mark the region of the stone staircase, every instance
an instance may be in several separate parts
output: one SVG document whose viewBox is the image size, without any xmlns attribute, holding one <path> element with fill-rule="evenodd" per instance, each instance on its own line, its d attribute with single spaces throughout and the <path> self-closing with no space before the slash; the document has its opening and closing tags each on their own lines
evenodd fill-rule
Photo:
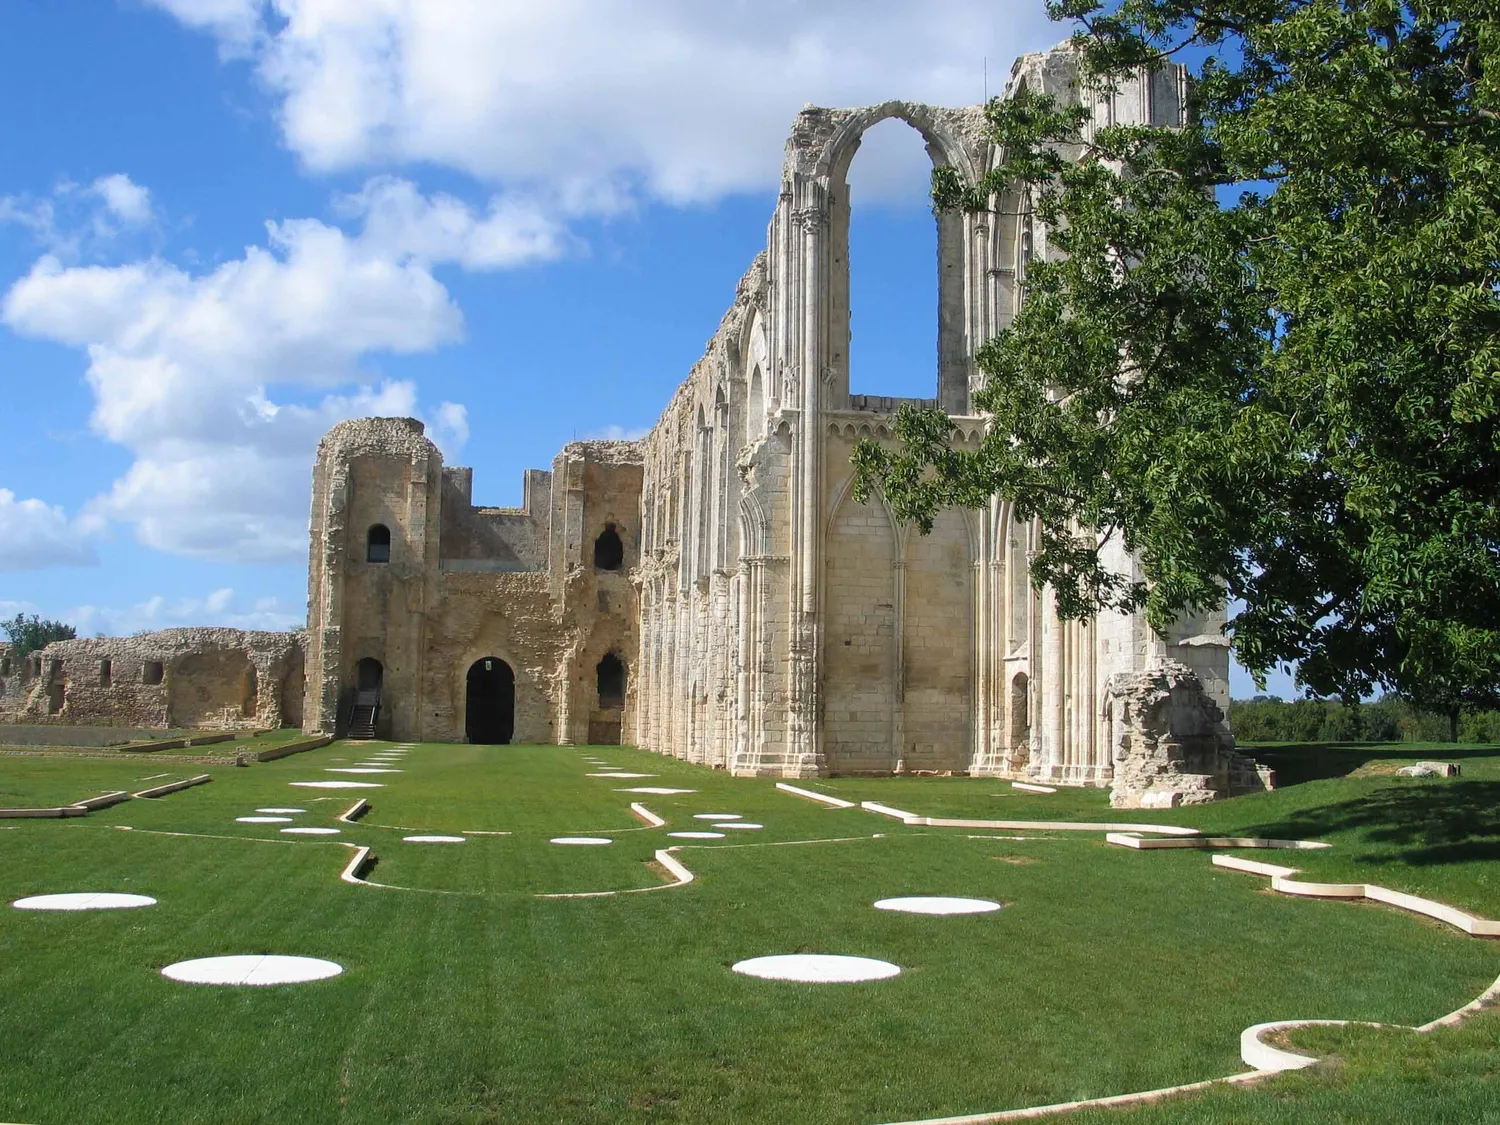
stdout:
<svg viewBox="0 0 1500 1125">
<path fill-rule="evenodd" d="M 351 711 L 347 737 L 356 740 L 369 740 L 375 738 L 375 729 L 380 707 L 380 690 L 358 691 Z"/>
</svg>

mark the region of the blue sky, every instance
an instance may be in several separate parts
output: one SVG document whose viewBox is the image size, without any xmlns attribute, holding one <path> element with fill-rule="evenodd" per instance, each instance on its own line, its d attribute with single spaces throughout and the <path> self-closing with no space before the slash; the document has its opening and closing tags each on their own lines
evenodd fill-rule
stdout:
<svg viewBox="0 0 1500 1125">
<path fill-rule="evenodd" d="M 802 104 L 857 105 L 897 98 L 972 105 L 1000 86 L 1014 56 L 1063 38 L 1031 0 L 867 0 L 581 3 L 574 0 L 17 0 L 0 14 L 0 398 L 11 421 L 0 449 L 0 610 L 66 618 L 87 635 L 207 622 L 284 629 L 304 622 L 308 470 L 318 435 L 341 417 L 416 412 L 452 462 L 474 466 L 477 502 L 517 503 L 522 469 L 545 466 L 568 439 L 643 433 L 697 358 L 766 235 L 787 127 Z M 927 162 L 917 135 L 896 122 L 873 130 L 852 167 L 853 383 L 858 392 L 930 395 L 935 378 L 935 241 L 924 195 Z"/>
</svg>

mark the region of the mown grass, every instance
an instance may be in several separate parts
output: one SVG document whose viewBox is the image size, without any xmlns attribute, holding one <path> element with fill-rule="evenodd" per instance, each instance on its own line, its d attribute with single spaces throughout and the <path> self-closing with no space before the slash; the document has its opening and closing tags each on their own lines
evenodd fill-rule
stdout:
<svg viewBox="0 0 1500 1125">
<path fill-rule="evenodd" d="M 6 896 L 86 889 L 146 892 L 160 901 L 148 910 L 71 915 L 0 912 L 0 1119 L 23 1122 L 692 1122 L 865 1123 L 1009 1108 L 1192 1081 L 1238 1070 L 1238 1031 L 1259 1020 L 1312 1017 L 1420 1024 L 1467 1001 L 1496 976 L 1496 947 L 1382 907 L 1287 899 L 1265 891 L 1261 880 L 1213 868 L 1202 853 L 1130 853 L 1088 836 L 909 828 L 861 810 L 831 810 L 749 781 L 626 748 L 417 746 L 386 775 L 329 774 L 365 761 L 385 744 L 342 744 L 249 768 L 205 767 L 214 782 L 157 801 L 132 801 L 78 821 L 12 822 L 0 831 L 0 891 Z M 1177 814 L 1128 814 L 1207 827 L 1326 820 L 1338 851 L 1408 848 L 1341 806 L 1360 801 L 1401 813 L 1400 794 L 1478 801 L 1452 783 L 1404 783 L 1351 777 Z M 814 785 L 920 812 L 1035 818 L 1115 819 L 1099 792 L 1013 797 L 1005 783 L 981 779 L 832 780 Z M 161 966 L 187 958 L 248 951 L 324 956 L 346 966 L 342 977 L 292 988 L 226 989 L 180 985 L 160 977 Z M 39 803 L 143 785 L 148 763 L 19 759 L 4 762 L 0 803 Z M 902 976 L 865 985 L 813 986 L 751 980 L 728 971 L 742 957 L 801 951 L 860 954 L 897 962 Z M 991 897 L 1007 905 L 996 914 L 947 919 L 875 912 L 873 900 L 907 893 Z M 687 887 L 599 898 L 537 898 L 541 894 L 661 886 L 649 858 L 670 845 L 699 878 Z M 234 819 L 273 804 L 301 807 L 296 823 L 340 827 L 340 837 L 300 839 Z M 707 827 L 693 813 L 736 811 L 767 826 L 714 841 L 675 841 L 667 832 Z M 1386 863 L 1381 882 L 1443 869 L 1475 900 L 1487 897 L 1470 859 L 1438 864 Z M 409 890 L 350 886 L 337 880 L 354 844 L 370 844 L 379 860 L 368 878 Z M 500 832 L 453 846 L 404 844 L 410 833 Z M 587 753 L 650 779 L 588 779 Z M 340 778 L 377 782 L 380 789 L 318 791 L 289 783 Z M 610 835 L 611 847 L 553 847 L 552 835 Z M 627 811 L 635 799 L 670 822 L 649 830 Z M 355 826 L 335 820 L 360 795 L 373 807 Z M 617 792 L 636 785 L 697 789 L 675 797 Z M 1458 785 L 1488 784 L 1477 763 Z"/>
</svg>

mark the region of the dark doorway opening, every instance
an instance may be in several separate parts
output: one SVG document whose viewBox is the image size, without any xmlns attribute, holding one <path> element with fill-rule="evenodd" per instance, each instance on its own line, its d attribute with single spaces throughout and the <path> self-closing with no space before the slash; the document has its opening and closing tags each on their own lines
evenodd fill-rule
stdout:
<svg viewBox="0 0 1500 1125">
<path fill-rule="evenodd" d="M 360 692 L 379 691 L 382 685 L 383 677 L 383 666 L 379 660 L 372 658 L 363 658 L 356 664 L 356 690 Z"/>
<path fill-rule="evenodd" d="M 514 731 L 515 689 L 513 671 L 504 661 L 493 657 L 486 657 L 475 662 L 468 671 L 466 685 L 466 735 L 469 742 L 476 744 L 506 744 L 511 741 Z"/>
<path fill-rule="evenodd" d="M 610 652 L 602 658 L 597 667 L 597 692 L 599 709 L 623 708 L 625 692 L 625 667 L 617 655 Z"/>
<path fill-rule="evenodd" d="M 596 569 L 608 571 L 618 570 L 622 566 L 624 555 L 624 547 L 614 524 L 610 522 L 597 538 L 594 547 L 594 565 Z"/>
</svg>

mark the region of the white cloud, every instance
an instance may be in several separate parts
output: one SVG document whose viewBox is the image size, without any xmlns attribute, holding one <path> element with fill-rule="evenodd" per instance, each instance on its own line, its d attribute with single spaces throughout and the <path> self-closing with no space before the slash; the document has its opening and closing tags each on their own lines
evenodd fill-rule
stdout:
<svg viewBox="0 0 1500 1125">
<path fill-rule="evenodd" d="M 0 488 L 0 571 L 30 570 L 63 565 L 87 565 L 97 562 L 91 540 L 99 529 L 95 522 L 87 519 L 70 521 L 61 508 L 49 505 L 38 499 L 18 499 L 12 490 Z"/>
<path fill-rule="evenodd" d="M 574 0 L 266 0 L 152 0 L 190 26 L 213 32 L 226 50 L 250 52 L 266 85 L 280 100 L 281 127 L 291 148 L 318 170 L 358 168 L 384 162 L 435 162 L 496 182 L 548 187 L 577 206 L 618 199 L 628 185 L 641 184 L 649 195 L 675 202 L 710 200 L 724 193 L 774 185 L 788 125 L 804 102 L 844 107 L 900 99 L 964 106 L 982 100 L 985 56 L 997 90 L 1014 55 L 1066 37 L 1062 29 L 1047 22 L 1040 4 L 998 5 L 992 0 L 764 0 L 755 4 L 671 0 L 610 5 Z"/>
<path fill-rule="evenodd" d="M 507 268 L 530 262 L 558 258 L 571 244 L 557 219 L 547 216 L 535 200 L 514 196 L 495 195 L 482 216 L 452 195 L 425 196 L 409 181 L 389 176 L 370 178 L 360 192 L 340 197 L 335 205 L 342 214 L 364 220 L 363 242 L 372 250 L 392 259 L 408 259 L 425 263 L 450 261 L 472 270 Z"/>
<path fill-rule="evenodd" d="M 36 240 L 55 256 L 71 260 L 90 252 L 108 250 L 123 233 L 150 226 L 154 216 L 149 190 L 136 184 L 124 172 L 98 177 L 87 188 L 68 180 L 59 181 L 47 196 L 41 197 L 25 194 L 0 196 L 0 224 L 11 223 L 27 228 Z"/>
<path fill-rule="evenodd" d="M 268 243 L 201 275 L 155 258 L 116 266 L 66 266 L 54 256 L 43 257 L 0 300 L 0 320 L 17 332 L 86 349 L 95 403 L 91 423 L 95 432 L 132 450 L 135 463 L 86 513 L 94 519 L 128 522 L 147 545 L 188 555 L 245 561 L 300 558 L 306 550 L 307 481 L 317 440 L 334 422 L 351 416 L 420 414 L 415 387 L 404 381 L 372 385 L 359 362 L 371 353 L 420 353 L 462 338 L 463 315 L 430 269 L 443 261 L 488 269 L 558 255 L 565 243 L 542 232 L 532 214 L 503 200 L 481 216 L 448 196 L 429 201 L 404 181 L 380 179 L 345 206 L 365 219 L 357 235 L 310 218 L 268 224 Z M 443 403 L 435 415 L 435 438 L 455 453 L 468 436 L 466 411 L 460 404 Z"/>
<path fill-rule="evenodd" d="M 651 431 L 649 426 L 627 428 L 618 424 L 609 424 L 598 430 L 585 434 L 583 440 L 640 441 Z"/>
<path fill-rule="evenodd" d="M 283 631 L 305 626 L 305 610 L 301 607 L 286 606 L 274 597 L 262 597 L 246 606 L 231 588 L 221 588 L 202 596 L 169 597 L 157 595 L 130 606 L 114 607 L 85 604 L 64 611 L 59 618 L 73 625 L 81 636 L 118 636 L 185 625 L 212 625 L 254 630 Z"/>
<path fill-rule="evenodd" d="M 143 225 L 151 220 L 152 212 L 149 190 L 134 183 L 127 174 L 116 173 L 95 179 L 89 190 L 102 200 L 108 212 L 122 223 L 131 226 Z"/>
</svg>

